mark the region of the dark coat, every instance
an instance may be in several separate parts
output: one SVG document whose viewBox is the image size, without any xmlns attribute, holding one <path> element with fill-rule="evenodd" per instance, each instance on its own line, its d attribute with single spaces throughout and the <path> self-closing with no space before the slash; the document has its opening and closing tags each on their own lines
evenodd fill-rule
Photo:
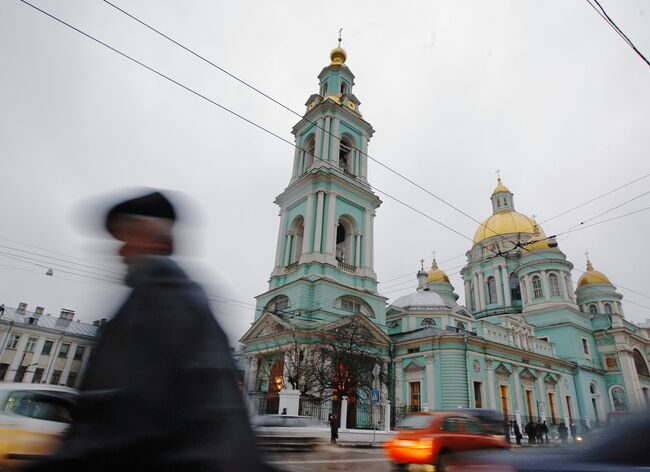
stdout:
<svg viewBox="0 0 650 472">
<path fill-rule="evenodd" d="M 514 431 L 515 437 L 520 438 L 522 438 L 522 435 L 519 426 L 517 422 L 515 422 L 514 425 Z"/>
<path fill-rule="evenodd" d="M 236 371 L 226 336 L 213 316 L 204 292 L 173 262 L 166 258 L 146 258 L 126 279 L 133 290 L 114 318 L 106 325 L 88 367 L 81 389 L 81 395 L 74 421 L 58 452 L 35 470 L 98 471 L 139 470 L 190 471 L 194 472 L 232 470 L 255 471 L 263 469 L 242 397 L 236 382 Z"/>
</svg>

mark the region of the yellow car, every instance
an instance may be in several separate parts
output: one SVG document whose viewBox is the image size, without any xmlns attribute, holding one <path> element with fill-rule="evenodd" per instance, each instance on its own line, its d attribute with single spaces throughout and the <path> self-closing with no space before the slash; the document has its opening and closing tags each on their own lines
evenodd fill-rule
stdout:
<svg viewBox="0 0 650 472">
<path fill-rule="evenodd" d="M 62 435 L 66 432 L 72 419 L 71 412 L 77 396 L 77 391 L 71 388 L 60 386 L 40 384 L 6 383 L 0 383 L 0 470 L 12 470 L 24 465 L 29 461 L 45 457 L 53 452 L 56 448 Z"/>
</svg>

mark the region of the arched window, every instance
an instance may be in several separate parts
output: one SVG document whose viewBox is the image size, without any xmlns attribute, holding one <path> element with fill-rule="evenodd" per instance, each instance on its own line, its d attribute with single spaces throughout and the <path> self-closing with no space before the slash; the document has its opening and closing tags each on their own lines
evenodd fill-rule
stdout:
<svg viewBox="0 0 650 472">
<path fill-rule="evenodd" d="M 350 296 L 344 296 L 339 298 L 335 304 L 336 307 L 344 311 L 355 314 L 362 314 L 369 317 L 374 317 L 374 313 L 368 304 L 364 301 L 362 299 Z"/>
<path fill-rule="evenodd" d="M 315 137 L 312 133 L 305 141 L 303 145 L 303 156 L 302 173 L 307 172 L 311 167 L 314 161 L 315 155 Z"/>
<path fill-rule="evenodd" d="M 511 298 L 513 301 L 517 300 L 521 300 L 521 289 L 519 284 L 519 280 L 515 273 L 510 273 L 509 278 L 509 284 L 511 292 Z"/>
<path fill-rule="evenodd" d="M 633 356 L 635 364 L 636 369 L 638 374 L 643 376 L 650 377 L 650 375 L 647 364 L 643 357 L 642 353 L 637 349 L 633 349 Z"/>
<path fill-rule="evenodd" d="M 592 382 L 590 385 L 590 393 L 593 395 L 598 395 L 598 389 L 595 383 Z"/>
<path fill-rule="evenodd" d="M 339 168 L 347 173 L 353 173 L 353 149 L 354 147 L 350 139 L 346 136 L 341 139 L 339 149 Z"/>
<path fill-rule="evenodd" d="M 487 280 L 488 292 L 488 303 L 493 304 L 493 303 L 497 303 L 497 291 L 496 282 L 494 277 L 490 276 Z"/>
<path fill-rule="evenodd" d="M 541 279 L 539 276 L 536 275 L 532 277 L 533 292 L 534 291 L 533 295 L 535 299 L 539 299 L 544 297 Z"/>
<path fill-rule="evenodd" d="M 462 321 L 458 321 L 456 327 L 459 329 L 466 330 L 466 326 L 465 325 Z"/>
<path fill-rule="evenodd" d="M 326 81 L 322 84 L 321 89 L 321 96 L 325 96 L 327 92 L 328 88 L 328 82 Z"/>
<path fill-rule="evenodd" d="M 598 313 L 598 309 L 596 305 L 594 304 L 590 304 L 588 308 L 590 314 L 596 314 Z"/>
<path fill-rule="evenodd" d="M 266 310 L 272 313 L 278 314 L 284 310 L 290 307 L 290 302 L 288 297 L 284 295 L 279 295 L 271 300 L 267 305 Z"/>
<path fill-rule="evenodd" d="M 552 273 L 548 275 L 548 276 L 549 285 L 551 296 L 555 296 L 559 297 L 561 295 L 560 292 L 559 284 L 557 275 L 554 273 Z"/>
<path fill-rule="evenodd" d="M 612 314 L 612 308 L 611 304 L 607 303 L 605 303 L 604 306 L 604 310 L 606 314 Z"/>
<path fill-rule="evenodd" d="M 344 81 L 342 81 L 341 86 L 341 95 L 346 95 L 348 92 L 348 84 Z"/>
<path fill-rule="evenodd" d="M 422 327 L 435 326 L 436 326 L 436 322 L 434 319 L 430 318 L 426 318 L 422 320 L 421 325 Z"/>
<path fill-rule="evenodd" d="M 360 239 L 355 237 L 356 227 L 357 227 L 354 221 L 351 217 L 344 215 L 339 219 L 336 231 L 336 241 L 335 256 L 338 261 L 356 267 L 358 261 L 360 264 L 360 257 L 356 257 L 359 255 L 360 247 L 355 247 L 360 244 Z"/>
<path fill-rule="evenodd" d="M 287 255 L 286 266 L 294 262 L 298 262 L 302 253 L 302 249 L 304 229 L 304 219 L 302 216 L 298 216 L 293 221 L 287 242 L 288 245 L 286 249 Z"/>
</svg>

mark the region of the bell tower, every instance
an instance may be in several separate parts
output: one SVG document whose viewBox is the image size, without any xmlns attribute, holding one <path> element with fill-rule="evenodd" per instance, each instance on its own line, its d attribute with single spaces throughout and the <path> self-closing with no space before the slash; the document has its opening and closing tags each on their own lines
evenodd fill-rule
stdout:
<svg viewBox="0 0 650 472">
<path fill-rule="evenodd" d="M 292 129 L 296 144 L 291 178 L 287 187 L 275 200 L 280 209 L 280 222 L 277 241 L 275 262 L 269 283 L 269 291 L 257 297 L 256 319 L 274 306 L 273 300 L 282 296 L 283 312 L 306 314 L 320 312 L 320 318 L 350 313 L 366 313 L 376 324 L 383 325 L 385 321 L 385 298 L 378 295 L 373 253 L 375 211 L 382 204 L 367 182 L 367 147 L 374 130 L 359 111 L 360 102 L 354 94 L 354 75 L 346 64 L 347 54 L 340 44 L 339 37 L 339 45 L 330 52 L 330 62 L 319 74 L 318 92 L 311 95 L 306 102 L 306 113 Z"/>
</svg>

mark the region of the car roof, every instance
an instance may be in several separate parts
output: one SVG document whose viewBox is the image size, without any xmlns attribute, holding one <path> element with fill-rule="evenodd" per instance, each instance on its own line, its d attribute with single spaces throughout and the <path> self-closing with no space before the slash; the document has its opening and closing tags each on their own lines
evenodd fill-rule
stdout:
<svg viewBox="0 0 650 472">
<path fill-rule="evenodd" d="M 62 392 L 78 394 L 77 390 L 73 388 L 65 386 L 45 384 L 40 384 L 22 383 L 12 382 L 8 383 L 0 382 L 0 391 L 15 391 L 19 390 L 24 391 L 43 391 Z"/>
</svg>

